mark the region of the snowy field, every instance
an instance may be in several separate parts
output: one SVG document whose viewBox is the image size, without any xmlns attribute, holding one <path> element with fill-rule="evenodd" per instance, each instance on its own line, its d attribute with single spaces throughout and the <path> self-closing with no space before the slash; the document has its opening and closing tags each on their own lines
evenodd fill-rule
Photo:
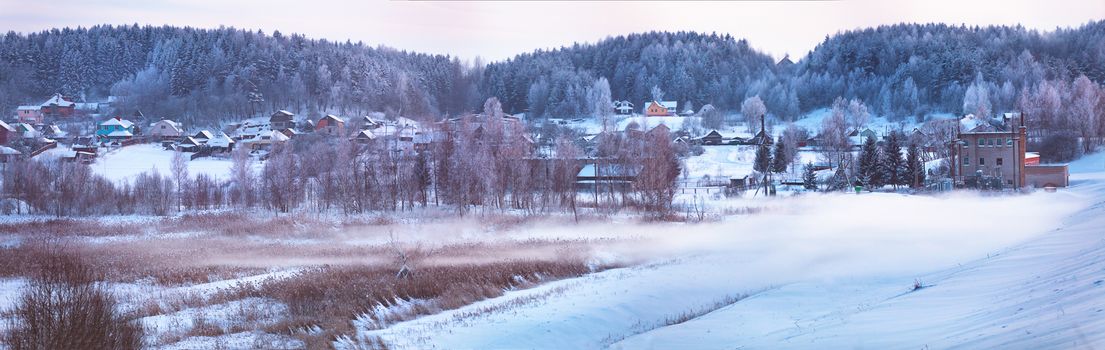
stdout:
<svg viewBox="0 0 1105 350">
<path fill-rule="evenodd" d="M 751 214 L 716 215 L 702 223 L 655 223 L 623 215 L 585 219 L 579 224 L 564 216 L 517 218 L 508 213 L 477 213 L 460 219 L 430 210 L 399 214 L 389 218 L 361 218 L 361 225 L 342 225 L 344 217 L 312 216 L 260 217 L 270 224 L 235 223 L 233 214 L 222 221 L 175 222 L 181 218 L 104 218 L 102 224 L 119 225 L 121 232 L 58 237 L 88 257 L 105 256 L 125 267 L 130 259 L 151 264 L 131 268 L 152 273 L 127 278 L 128 268 L 110 285 L 125 309 L 142 311 L 149 345 L 166 349 L 311 347 L 293 335 L 274 331 L 290 315 L 292 306 L 263 291 L 235 294 L 247 287 L 280 280 L 300 280 L 310 285 L 319 266 L 391 266 L 397 246 L 420 253 L 419 268 L 493 264 L 519 259 L 557 263 L 567 256 L 582 256 L 589 266 L 613 266 L 562 279 L 513 276 L 523 286 L 498 289 L 502 294 L 449 308 L 427 307 L 430 311 L 387 322 L 376 322 L 366 315 L 400 313 L 430 304 L 424 300 L 396 294 L 396 305 L 345 314 L 340 322 L 353 325 L 352 333 L 332 343 L 340 349 L 358 349 L 382 342 L 392 349 L 518 349 L 608 348 L 623 349 L 843 348 L 1102 348 L 1105 342 L 1105 156 L 1099 153 L 1072 163 L 1071 188 L 1020 195 L 990 195 L 964 191 L 925 197 L 892 193 L 824 194 L 718 200 L 728 208 L 752 208 Z M 152 168 L 167 174 L 172 154 L 153 145 L 127 147 L 103 157 L 93 168 L 119 182 Z M 708 146 L 704 154 L 687 160 L 690 176 L 729 176 L 751 168 L 752 146 Z M 13 306 L 28 279 L 17 276 L 0 278 L 0 309 Z M 229 159 L 189 162 L 191 173 L 228 174 Z M 17 248 L 32 238 L 4 232 L 0 237 L 6 248 Z M 146 160 L 144 166 L 112 167 L 111 158 Z M 817 154 L 802 152 L 803 162 Z"/>
<path fill-rule="evenodd" d="M 715 349 L 784 347 L 791 348 L 1099 348 L 1105 344 L 1105 315 L 1102 304 L 1105 293 L 1105 244 L 1100 227 L 1105 227 L 1105 176 L 1101 154 L 1074 163 L 1073 187 L 1059 192 L 993 198 L 961 193 L 943 197 L 914 197 L 892 194 L 808 196 L 780 200 L 766 215 L 733 217 L 716 224 L 571 229 L 575 232 L 631 231 L 651 238 L 637 247 L 657 257 L 654 263 L 555 282 L 379 330 L 362 332 L 362 337 L 381 337 L 395 348 L 674 348 Z"/>
<path fill-rule="evenodd" d="M 94 172 L 116 182 L 131 181 L 141 173 L 155 170 L 162 175 L 170 175 L 173 152 L 165 150 L 158 144 L 140 144 L 113 150 L 101 155 L 91 167 Z M 204 173 L 221 180 L 226 180 L 230 177 L 231 159 L 223 157 L 206 157 L 188 161 L 188 169 L 191 176 Z M 186 152 L 186 156 L 191 154 Z M 260 165 L 256 161 L 255 165 Z"/>
</svg>

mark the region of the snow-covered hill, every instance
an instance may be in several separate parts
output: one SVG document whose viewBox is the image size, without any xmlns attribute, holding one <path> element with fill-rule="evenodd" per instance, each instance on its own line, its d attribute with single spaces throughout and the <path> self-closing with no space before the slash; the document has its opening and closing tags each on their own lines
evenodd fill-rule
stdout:
<svg viewBox="0 0 1105 350">
<path fill-rule="evenodd" d="M 1101 348 L 1105 343 L 1105 158 L 1101 153 L 1073 163 L 1072 187 L 1055 193 L 991 197 L 962 194 L 936 198 L 888 194 L 807 196 L 779 200 L 765 214 L 735 218 L 721 223 L 678 226 L 640 233 L 655 245 L 647 251 L 656 256 L 655 263 L 638 267 L 612 270 L 520 291 L 458 309 L 401 323 L 380 331 L 363 331 L 361 337 L 379 337 L 397 348 L 661 348 L 665 349 L 754 348 Z M 914 290 L 915 280 L 924 287 Z"/>
</svg>

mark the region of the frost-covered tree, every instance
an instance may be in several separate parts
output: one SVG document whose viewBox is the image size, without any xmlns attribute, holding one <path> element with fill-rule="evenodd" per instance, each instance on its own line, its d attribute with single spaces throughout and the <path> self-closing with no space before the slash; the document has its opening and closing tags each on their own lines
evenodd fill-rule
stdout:
<svg viewBox="0 0 1105 350">
<path fill-rule="evenodd" d="M 759 119 L 767 114 L 767 110 L 762 99 L 758 95 L 747 98 L 741 103 L 741 114 L 748 127 L 749 132 L 753 132 L 757 131 Z"/>
</svg>

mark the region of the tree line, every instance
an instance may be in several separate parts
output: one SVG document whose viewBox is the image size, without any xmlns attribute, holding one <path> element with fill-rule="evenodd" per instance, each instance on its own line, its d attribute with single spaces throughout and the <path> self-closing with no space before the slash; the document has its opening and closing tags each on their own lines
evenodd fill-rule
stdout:
<svg viewBox="0 0 1105 350">
<path fill-rule="evenodd" d="M 10 199 L 5 211 L 70 216 L 121 214 L 167 215 L 180 211 L 224 209 L 262 209 L 280 213 L 296 211 L 338 212 L 352 214 L 380 211 L 400 211 L 429 206 L 451 208 L 462 214 L 477 210 L 514 210 L 532 213 L 565 210 L 577 213 L 582 195 L 578 195 L 576 176 L 587 159 L 574 138 L 566 136 L 556 139 L 552 156 L 538 156 L 521 125 L 504 118 L 498 100 L 491 98 L 484 104 L 489 113 L 468 116 L 422 131 L 433 135 L 435 141 L 416 148 L 397 146 L 394 139 L 384 139 L 360 145 L 345 138 L 301 137 L 274 147 L 260 166 L 245 146 L 231 152 L 229 175 L 220 178 L 207 173 L 189 174 L 186 155 L 179 152 L 173 155 L 169 173 L 145 172 L 130 181 L 115 183 L 94 173 L 88 165 L 58 161 L 23 160 L 5 164 L 2 185 L 4 197 Z M 611 135 L 608 142 L 619 145 L 617 155 L 609 157 L 610 164 L 640 170 L 633 185 L 618 192 L 615 200 L 593 201 L 587 205 L 613 211 L 629 209 L 658 214 L 669 213 L 681 164 L 666 129 L 649 132 L 637 131 Z"/>
</svg>

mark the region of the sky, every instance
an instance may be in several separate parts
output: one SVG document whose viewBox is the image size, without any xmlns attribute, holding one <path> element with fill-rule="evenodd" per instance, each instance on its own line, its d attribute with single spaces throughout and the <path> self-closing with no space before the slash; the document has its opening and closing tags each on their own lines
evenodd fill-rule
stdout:
<svg viewBox="0 0 1105 350">
<path fill-rule="evenodd" d="M 674 2 L 660 1 L 443 1 L 219 0 L 0 0 L 0 30 L 27 33 L 57 27 L 89 26 L 99 24 L 163 24 L 209 28 L 227 26 L 287 34 L 298 33 L 317 39 L 361 41 L 371 45 L 383 45 L 405 50 L 457 56 L 465 60 L 480 57 L 487 61 L 506 59 L 520 53 L 597 41 L 609 36 L 648 31 L 690 31 L 727 33 L 737 38 L 745 38 L 755 48 L 779 58 L 787 54 L 801 58 L 829 35 L 842 31 L 903 22 L 984 25 L 1019 25 L 1048 32 L 1059 27 L 1076 27 L 1091 21 L 1105 19 L 1105 0 L 1053 1 L 1009 0 L 962 0 L 892 1 L 866 0 L 763 1 L 747 0 Z"/>
</svg>

